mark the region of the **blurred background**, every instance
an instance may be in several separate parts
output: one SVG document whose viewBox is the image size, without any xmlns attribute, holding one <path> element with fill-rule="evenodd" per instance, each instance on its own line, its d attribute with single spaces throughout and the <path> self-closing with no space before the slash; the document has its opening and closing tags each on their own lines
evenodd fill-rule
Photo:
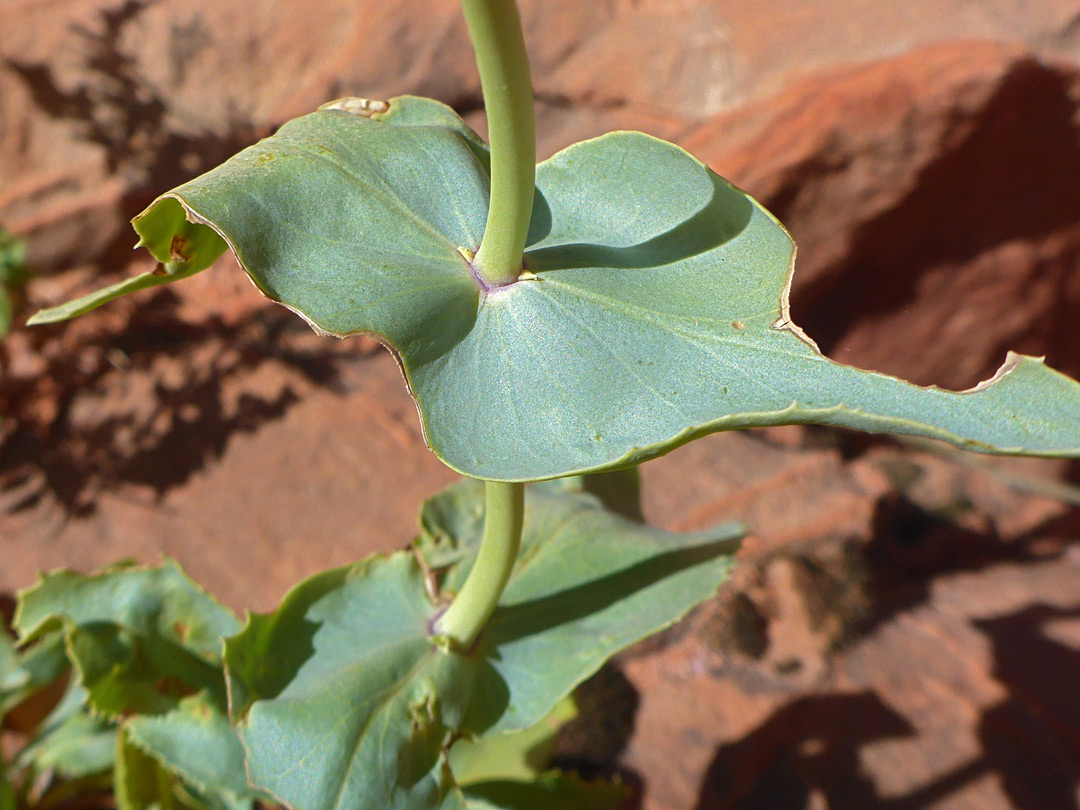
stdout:
<svg viewBox="0 0 1080 810">
<path fill-rule="evenodd" d="M 367 339 L 317 339 L 298 318 L 264 301 L 229 261 L 182 284 L 119 301 L 79 321 L 26 331 L 26 314 L 149 266 L 126 222 L 161 192 L 204 171 L 288 120 L 338 96 L 431 95 L 452 105 L 483 133 L 482 102 L 470 48 L 454 0 L 249 0 L 3 0 L 0 6 L 0 312 L 15 313 L 0 346 L 0 593 L 27 586 L 42 568 L 92 569 L 117 559 L 173 557 L 233 608 L 270 609 L 296 578 L 410 541 L 420 501 L 454 478 L 425 449 L 415 413 L 391 356 Z M 753 527 L 737 576 L 714 602 L 659 639 L 625 653 L 597 683 L 585 720 L 562 741 L 562 757 L 591 773 L 622 773 L 646 810 L 919 810 L 1066 810 L 1080 804 L 1080 517 L 1076 463 L 975 459 L 934 448 L 815 429 L 789 428 L 711 437 L 644 466 L 646 517 L 685 530 L 737 516 Z M 833 359 L 959 389 L 990 376 L 1014 348 L 1080 377 L 1080 10 L 1078 0 L 913 0 L 899 5 L 863 0 L 521 0 L 538 104 L 539 157 L 611 129 L 639 129 L 679 143 L 759 199 L 787 224 L 801 247 L 792 296 L 793 316 Z"/>
</svg>

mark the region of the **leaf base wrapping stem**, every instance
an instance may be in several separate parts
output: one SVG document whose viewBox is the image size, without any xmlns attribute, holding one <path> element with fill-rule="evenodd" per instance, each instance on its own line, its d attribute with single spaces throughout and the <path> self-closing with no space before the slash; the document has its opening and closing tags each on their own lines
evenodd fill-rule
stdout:
<svg viewBox="0 0 1080 810">
<path fill-rule="evenodd" d="M 529 67 L 519 13 L 514 0 L 462 0 L 462 7 L 476 56 L 487 118 L 491 153 L 491 180 L 490 203 L 485 232 L 475 259 L 477 273 L 487 287 L 499 287 L 513 282 L 521 274 L 521 261 L 530 224 L 535 188 L 535 116 Z"/>
</svg>

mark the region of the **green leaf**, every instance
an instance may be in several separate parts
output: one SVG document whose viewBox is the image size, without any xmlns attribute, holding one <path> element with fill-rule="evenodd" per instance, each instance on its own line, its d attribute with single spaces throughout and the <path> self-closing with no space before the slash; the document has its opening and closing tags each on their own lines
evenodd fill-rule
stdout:
<svg viewBox="0 0 1080 810">
<path fill-rule="evenodd" d="M 136 229 L 141 238 L 137 246 L 146 246 L 160 264 L 153 270 L 119 282 L 66 303 L 40 311 L 27 320 L 27 325 L 36 325 L 61 321 L 79 316 L 121 296 L 187 278 L 211 266 L 228 246 L 215 230 L 197 220 L 190 219 L 184 208 L 175 200 L 164 198 L 136 220 Z"/>
<path fill-rule="evenodd" d="M 122 727 L 117 737 L 117 748 L 115 764 L 114 789 L 117 810 L 171 810 L 173 806 L 173 789 L 168 773 L 161 767 L 157 760 L 129 742 L 125 731 Z"/>
<path fill-rule="evenodd" d="M 73 683 L 68 688 L 60 702 L 43 722 L 36 735 L 20 753 L 16 761 L 17 766 L 32 768 L 39 772 L 54 770 L 62 777 L 76 779 L 104 772 L 113 768 L 115 755 L 117 732 L 115 724 L 103 718 L 91 716 L 86 710 L 87 692 L 80 684 Z"/>
<path fill-rule="evenodd" d="M 10 782 L 3 766 L 2 760 L 0 760 L 0 810 L 16 810 L 17 802 L 16 794 L 14 788 Z"/>
<path fill-rule="evenodd" d="M 678 534 L 652 528 L 605 510 L 599 497 L 566 491 L 557 482 L 527 487 L 521 550 L 511 578 L 479 644 L 478 652 L 487 662 L 478 671 L 479 682 L 465 723 L 474 734 L 525 729 L 537 724 L 570 691 L 600 668 L 613 654 L 677 621 L 696 605 L 712 596 L 726 577 L 743 528 L 735 523 L 698 533 Z M 430 527 L 448 541 L 434 542 L 422 535 L 416 548 L 433 569 L 448 565 L 442 588 L 455 593 L 463 584 L 479 546 L 482 529 L 483 483 L 466 479 L 428 501 L 423 510 Z M 445 517 L 441 531 L 434 525 L 436 513 Z"/>
<path fill-rule="evenodd" d="M 156 758 L 162 765 L 194 787 L 202 802 L 220 810 L 250 807 L 256 795 L 247 782 L 244 760 L 244 750 L 236 733 L 229 721 L 223 706 L 208 692 L 182 699 L 176 708 L 163 715 L 134 717 L 125 724 L 129 742 Z"/>
<path fill-rule="evenodd" d="M 790 322 L 786 301 L 794 245 L 769 213 L 676 147 L 635 133 L 617 133 L 570 147 L 537 167 L 537 186 L 544 202 L 534 212 L 533 239 L 524 261 L 534 277 L 486 296 L 468 333 L 435 362 L 404 363 L 422 411 L 429 443 L 452 466 L 476 477 L 529 479 L 640 462 L 711 431 L 764 425 L 809 422 L 941 438 L 975 450 L 1060 455 L 1080 454 L 1080 386 L 1033 359 L 1011 356 L 995 383 L 961 394 L 920 387 L 827 361 Z"/>
<path fill-rule="evenodd" d="M 427 636 L 427 624 L 436 609 L 426 597 L 422 571 L 411 554 L 400 553 L 388 558 L 372 558 L 353 567 L 324 573 L 304 582 L 288 594 L 276 614 L 251 616 L 245 630 L 225 644 L 232 716 L 248 754 L 248 771 L 252 783 L 291 807 L 309 810 L 328 808 L 461 808 L 463 802 L 442 759 L 452 729 L 459 726 L 474 678 L 470 660 L 435 647 Z"/>
<path fill-rule="evenodd" d="M 430 100 L 402 98 L 388 104 L 341 104 L 286 123 L 275 135 L 245 150 L 216 169 L 166 194 L 133 222 L 158 261 L 167 262 L 176 239 L 195 252 L 177 267 L 205 267 L 222 250 L 204 225 L 219 233 L 259 288 L 327 334 L 374 333 L 398 353 L 432 450 L 449 466 L 472 477 L 500 480 L 535 480 L 631 466 L 713 431 L 777 424 L 814 423 L 935 438 L 981 452 L 1080 456 L 1080 385 L 1029 357 L 1010 355 L 994 379 L 966 393 L 927 388 L 831 362 L 791 322 L 786 304 L 795 245 L 769 212 L 678 147 L 638 133 L 618 132 L 572 146 L 537 166 L 537 195 L 522 279 L 490 291 L 475 281 L 469 262 L 485 227 L 489 180 L 483 145 L 453 111 Z M 51 311 L 64 318 L 83 307 Z"/>
<path fill-rule="evenodd" d="M 6 336 L 10 331 L 14 318 L 15 313 L 14 304 L 8 291 L 0 286 L 0 337 Z"/>
<path fill-rule="evenodd" d="M 453 109 L 442 103 L 429 98 L 406 95 L 390 99 L 386 104 L 385 112 L 373 112 L 370 116 L 374 121 L 399 127 L 408 126 L 437 127 L 453 131 L 459 134 L 489 172 L 490 170 L 490 157 L 486 143 L 467 125 Z M 343 99 L 324 105 L 322 109 L 342 108 L 349 109 L 349 103 L 354 99 Z"/>
<path fill-rule="evenodd" d="M 25 640 L 62 629 L 66 634 L 68 653 L 96 711 L 111 717 L 135 713 L 161 713 L 174 708 L 182 697 L 207 689 L 224 700 L 224 684 L 220 665 L 222 637 L 238 631 L 239 623 L 230 613 L 190 580 L 173 561 L 149 569 L 123 566 L 90 576 L 63 571 L 47 575 L 35 586 L 21 593 L 14 625 Z"/>
<path fill-rule="evenodd" d="M 294 589 L 274 614 L 252 616 L 243 632 L 225 643 L 230 709 L 247 754 L 252 784 L 298 810 L 334 810 L 345 807 L 398 808 L 463 807 L 464 798 L 446 766 L 445 749 L 458 732 L 478 736 L 489 731 L 514 731 L 532 727 L 616 651 L 671 623 L 714 592 L 729 568 L 735 530 L 682 536 L 651 529 L 605 511 L 597 498 L 550 485 L 531 488 L 527 498 L 522 553 L 501 605 L 476 649 L 467 656 L 446 650 L 428 632 L 441 607 L 429 596 L 428 568 L 408 553 L 372 558 L 353 567 L 320 574 Z M 469 525 L 482 492 L 473 481 L 448 489 L 424 514 L 445 537 L 445 524 L 435 525 L 436 510 L 454 526 Z M 474 536 L 455 537 L 457 558 L 444 574 L 447 588 L 458 587 L 476 549 Z M 419 544 L 421 554 L 434 548 L 431 538 Z"/>
<path fill-rule="evenodd" d="M 26 321 L 28 326 L 57 322 L 73 318 L 86 313 L 110 301 L 127 294 L 141 291 L 189 277 L 198 271 L 169 273 L 161 272 L 154 270 L 124 280 L 66 303 L 37 312 Z"/>
<path fill-rule="evenodd" d="M 15 313 L 15 294 L 21 290 L 32 276 L 32 272 L 26 263 L 27 243 L 25 239 L 16 238 L 0 226 L 0 337 L 5 336 L 10 330 Z"/>
<path fill-rule="evenodd" d="M 463 738 L 454 743 L 449 752 L 449 764 L 458 784 L 466 787 L 473 783 L 489 781 L 527 781 L 535 779 L 548 770 L 558 731 L 563 725 L 578 715 L 573 698 L 567 697 L 558 703 L 552 711 L 536 725 L 526 729 L 500 734 L 491 734 L 471 739 Z"/>
<path fill-rule="evenodd" d="M 619 515 L 638 522 L 645 522 L 642 509 L 640 472 L 637 466 L 598 473 L 556 479 L 550 483 L 554 485 L 561 485 L 569 491 L 578 491 L 591 494 L 598 498 L 606 509 Z"/>
<path fill-rule="evenodd" d="M 35 692 L 59 678 L 69 666 L 62 633 L 52 633 L 42 638 L 27 649 L 16 652 L 14 646 L 7 647 L 11 640 L 0 644 L 0 657 L 11 655 L 6 666 L 0 665 L 0 716 L 26 699 Z"/>
<path fill-rule="evenodd" d="M 613 810 L 621 805 L 626 798 L 626 790 L 622 786 L 602 781 L 586 782 L 575 775 L 550 772 L 533 781 L 498 780 L 473 784 L 464 789 L 468 810 L 556 810 Z"/>
<path fill-rule="evenodd" d="M 26 239 L 18 238 L 0 226 L 0 285 L 12 289 L 17 289 L 25 285 L 32 275 L 26 263 L 28 244 Z"/>
<path fill-rule="evenodd" d="M 20 668 L 14 641 L 4 626 L 0 626 L 0 718 L 9 707 L 5 701 L 7 695 L 24 687 L 28 679 L 26 673 Z"/>
</svg>

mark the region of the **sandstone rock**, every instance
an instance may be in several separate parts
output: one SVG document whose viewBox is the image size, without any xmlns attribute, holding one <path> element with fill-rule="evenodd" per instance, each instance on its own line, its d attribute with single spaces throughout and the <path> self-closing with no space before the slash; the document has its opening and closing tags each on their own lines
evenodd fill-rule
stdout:
<svg viewBox="0 0 1080 810">
<path fill-rule="evenodd" d="M 536 78 L 542 154 L 611 128 L 638 128 L 682 142 L 764 200 L 788 221 L 802 245 L 794 314 L 833 356 L 928 382 L 964 386 L 992 371 L 1008 347 L 1040 353 L 1074 374 L 1080 370 L 1077 75 L 1053 59 L 1080 55 L 1075 0 L 908 3 L 902 8 L 865 0 L 795 5 L 779 0 L 601 0 L 522 2 Z M 772 807 L 1037 807 L 1039 777 L 1059 800 L 1078 782 L 1075 708 L 1043 672 L 1076 681 L 1076 531 L 1052 501 L 1026 501 L 939 460 L 916 458 L 926 471 L 905 490 L 882 465 L 906 454 L 880 448 L 851 464 L 839 447 L 813 446 L 797 428 L 756 438 L 732 434 L 711 437 L 645 466 L 647 514 L 668 527 L 694 528 L 738 516 L 754 526 L 716 638 L 684 631 L 623 661 L 643 701 L 623 763 L 643 776 L 648 810 Z M 361 341 L 321 342 L 222 267 L 181 286 L 122 303 L 69 326 L 13 334 L 0 361 L 0 413 L 17 416 L 0 427 L 0 590 L 25 586 L 38 568 L 94 568 L 123 557 L 175 556 L 231 606 L 268 609 L 297 578 L 409 540 L 419 500 L 453 478 L 424 448 L 416 416 L 392 360 Z M 418 92 L 449 100 L 482 129 L 479 88 L 455 2 L 212 3 L 208 0 L 20 0 L 0 8 L 0 220 L 32 238 L 32 258 L 45 273 L 30 292 L 41 303 L 60 299 L 130 262 L 128 218 L 156 195 L 330 97 Z M 901 496 L 919 516 L 969 503 L 963 519 L 908 523 L 893 507 Z M 858 621 L 867 596 L 874 599 L 868 635 L 836 653 Z M 1012 739 L 1038 751 L 1044 771 L 1024 772 Z M 911 48 L 972 35 L 1023 43 L 966 42 Z"/>
<path fill-rule="evenodd" d="M 719 117 L 688 134 L 683 144 L 764 202 L 788 225 L 800 246 L 792 296 L 792 316 L 834 359 L 905 376 L 918 382 L 965 388 L 986 377 L 1003 362 L 1007 348 L 1048 357 L 1051 364 L 1075 376 L 1080 370 L 1080 198 L 1069 178 L 1080 173 L 1080 139 L 1075 121 L 1080 90 L 1080 75 L 1072 67 L 1044 64 L 1018 50 L 990 43 L 964 42 L 931 47 L 890 60 L 806 80 L 754 108 Z"/>
<path fill-rule="evenodd" d="M 387 96 L 405 92 L 433 95 L 466 111 L 479 108 L 479 88 L 463 24 L 454 0 L 392 3 L 332 0 L 314 5 L 260 0 L 240 5 L 209 0 L 69 0 L 65 2 L 7 3 L 0 10 L 0 149 L 0 219 L 21 234 L 33 235 L 32 260 L 46 270 L 103 259 L 112 268 L 123 263 L 132 240 L 124 222 L 158 193 L 214 165 L 285 120 L 338 95 Z M 795 8 L 780 0 L 716 4 L 702 0 L 663 2 L 528 0 L 522 6 L 538 98 L 558 123 L 541 132 L 541 154 L 614 126 L 632 126 L 666 136 L 722 110 L 775 92 L 806 71 L 895 55 L 920 44 L 950 38 L 980 36 L 1020 40 L 1037 53 L 1077 57 L 1075 6 L 1070 0 L 1048 0 L 1033 7 L 1004 0 L 907 4 L 902 11 L 867 0 L 840 0 Z"/>
</svg>

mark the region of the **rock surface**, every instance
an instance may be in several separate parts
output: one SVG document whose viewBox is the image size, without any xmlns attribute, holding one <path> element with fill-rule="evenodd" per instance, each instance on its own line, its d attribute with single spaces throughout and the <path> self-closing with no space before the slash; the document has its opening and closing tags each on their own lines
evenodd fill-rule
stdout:
<svg viewBox="0 0 1080 810">
<path fill-rule="evenodd" d="M 639 694 L 634 734 L 608 766 L 639 782 L 647 810 L 1009 808 L 1077 807 L 1080 720 L 1069 687 L 1080 679 L 1078 515 L 1050 497 L 1016 494 L 1032 477 L 1078 476 L 1077 466 L 1008 460 L 975 469 L 951 457 L 822 431 L 778 429 L 708 437 L 645 466 L 646 515 L 661 525 L 688 530 L 738 516 L 754 528 L 731 586 L 692 620 L 617 662 Z M 1080 72 L 1080 10 L 1074 0 L 882 3 L 670 0 L 522 1 L 536 83 L 541 155 L 609 129 L 638 128 L 681 143 L 777 211 L 801 243 L 792 314 L 833 358 L 931 383 L 965 387 L 993 372 L 1008 348 L 1039 354 L 1080 375 Z M 369 340 L 319 340 L 290 314 L 265 304 L 236 269 L 225 263 L 186 283 L 112 306 L 70 325 L 15 331 L 0 347 L 0 592 L 28 585 L 39 568 L 96 568 L 120 557 L 174 557 L 234 608 L 269 609 L 296 578 L 411 539 L 417 504 L 453 478 L 427 451 L 394 361 Z M 139 266 L 126 220 L 159 194 L 332 96 L 424 93 L 449 101 L 482 130 L 479 88 L 455 2 L 212 3 L 207 0 L 10 0 L 0 10 L 0 223 L 28 237 L 39 276 L 28 289 L 31 307 L 51 303 Z"/>
<path fill-rule="evenodd" d="M 770 100 L 702 124 L 682 139 L 684 146 L 760 199 L 789 226 L 800 247 L 792 295 L 792 316 L 835 359 L 904 376 L 917 382 L 964 388 L 988 377 L 1003 360 L 1006 348 L 1047 356 L 1051 364 L 1074 375 L 1080 372 L 1080 200 L 1070 179 L 1080 173 L 1080 75 L 1072 65 L 1043 63 L 1021 50 L 988 42 L 961 42 L 929 47 L 883 62 L 843 70 L 801 81 Z"/>
</svg>

